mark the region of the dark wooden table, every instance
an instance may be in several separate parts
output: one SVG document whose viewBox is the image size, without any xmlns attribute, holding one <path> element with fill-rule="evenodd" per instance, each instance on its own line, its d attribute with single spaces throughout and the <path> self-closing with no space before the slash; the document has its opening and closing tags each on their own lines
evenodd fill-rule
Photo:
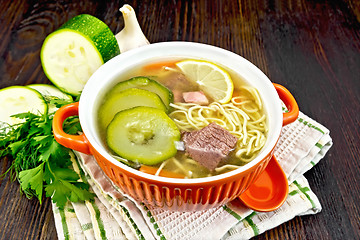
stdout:
<svg viewBox="0 0 360 240">
<path fill-rule="evenodd" d="M 69 19 L 80 13 L 88 13 L 102 19 L 115 34 L 123 28 L 123 21 L 118 9 L 125 3 L 132 5 L 137 13 L 141 27 L 150 42 L 181 40 L 199 42 L 215 45 L 232 51 L 247 58 L 261 69 L 271 80 L 287 87 L 297 99 L 300 110 L 330 129 L 334 145 L 322 161 L 306 174 L 312 188 L 319 198 L 323 208 L 320 214 L 298 217 L 278 227 L 259 236 L 255 239 L 360 239 L 360 66 L 360 1 L 312 1 L 308 0 L 256 1 L 251 0 L 237 1 L 175 1 L 60 1 L 0 0 L 0 88 L 15 85 L 24 85 L 32 83 L 49 83 L 41 68 L 39 52 L 45 37 Z M 56 239 L 56 232 L 49 198 L 41 205 L 35 200 L 29 200 L 19 192 L 19 184 L 6 177 L 0 180 L 0 239 Z M 0 172 L 4 173 L 10 165 L 10 161 L 4 158 L 0 163 Z"/>
</svg>

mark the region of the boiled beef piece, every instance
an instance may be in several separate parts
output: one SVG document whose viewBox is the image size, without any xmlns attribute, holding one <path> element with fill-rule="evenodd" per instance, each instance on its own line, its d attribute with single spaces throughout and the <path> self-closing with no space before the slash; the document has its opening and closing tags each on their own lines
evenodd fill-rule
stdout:
<svg viewBox="0 0 360 240">
<path fill-rule="evenodd" d="M 185 149 L 191 158 L 198 162 L 203 166 L 210 170 L 214 170 L 223 159 L 227 157 L 231 150 L 236 146 L 237 138 L 232 135 L 225 129 L 213 122 L 207 126 L 200 130 L 191 132 L 187 132 L 183 133 L 183 140 L 185 144 Z"/>
<path fill-rule="evenodd" d="M 166 75 L 163 80 L 163 84 L 173 92 L 174 96 L 174 102 L 184 102 L 182 92 L 191 91 L 194 87 L 192 83 L 186 78 L 184 74 L 176 72 L 172 72 Z"/>
</svg>

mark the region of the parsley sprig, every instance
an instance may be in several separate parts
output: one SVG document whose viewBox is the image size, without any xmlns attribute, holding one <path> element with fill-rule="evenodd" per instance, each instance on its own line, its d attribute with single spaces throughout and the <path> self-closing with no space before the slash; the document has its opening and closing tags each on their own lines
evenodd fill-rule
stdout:
<svg viewBox="0 0 360 240">
<path fill-rule="evenodd" d="M 72 168 L 72 163 L 70 153 L 71 150 L 64 147 L 55 141 L 52 131 L 52 121 L 53 115 L 44 114 L 40 115 L 36 115 L 32 113 L 22 113 L 13 116 L 24 120 L 24 122 L 14 125 L 10 125 L 4 124 L 0 126 L 0 158 L 7 156 L 13 160 L 11 165 L 5 174 L 10 173 L 11 180 L 18 180 L 22 191 L 29 198 L 36 197 L 42 202 L 44 191 L 47 197 L 51 197 L 58 207 L 64 207 L 68 200 L 75 202 L 92 199 L 94 194 L 90 192 L 88 184 L 81 181 L 79 176 Z M 74 134 L 81 130 L 79 123 L 77 118 L 71 117 L 64 124 L 64 130 L 70 134 Z M 56 101 L 57 105 L 61 105 L 66 104 Z"/>
</svg>

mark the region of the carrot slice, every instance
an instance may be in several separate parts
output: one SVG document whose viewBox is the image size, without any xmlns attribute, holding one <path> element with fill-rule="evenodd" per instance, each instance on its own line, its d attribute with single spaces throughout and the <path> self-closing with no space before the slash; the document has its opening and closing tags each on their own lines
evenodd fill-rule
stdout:
<svg viewBox="0 0 360 240">
<path fill-rule="evenodd" d="M 175 68 L 176 67 L 175 63 L 178 61 L 171 61 L 169 62 L 159 62 L 147 65 L 146 64 L 143 68 L 144 71 L 157 71 L 161 70 L 165 67 Z"/>
<path fill-rule="evenodd" d="M 159 174 L 159 176 L 173 178 L 185 178 L 185 175 L 168 171 L 166 170 L 161 170 Z M 139 171 L 150 174 L 155 175 L 158 170 L 158 168 L 144 165 L 142 165 L 139 170 Z"/>
</svg>

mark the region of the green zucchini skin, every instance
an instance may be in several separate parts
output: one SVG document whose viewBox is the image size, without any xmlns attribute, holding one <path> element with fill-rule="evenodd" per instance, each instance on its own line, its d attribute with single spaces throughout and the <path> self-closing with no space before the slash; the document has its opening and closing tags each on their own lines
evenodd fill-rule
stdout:
<svg viewBox="0 0 360 240">
<path fill-rule="evenodd" d="M 116 56 L 120 54 L 119 46 L 116 39 L 114 35 L 108 26 L 104 22 L 93 16 L 88 14 L 82 14 L 76 16 L 69 20 L 61 26 L 58 30 L 63 29 L 70 29 L 80 33 L 84 36 L 90 39 L 94 44 L 100 53 L 103 59 L 104 63 Z"/>
</svg>

